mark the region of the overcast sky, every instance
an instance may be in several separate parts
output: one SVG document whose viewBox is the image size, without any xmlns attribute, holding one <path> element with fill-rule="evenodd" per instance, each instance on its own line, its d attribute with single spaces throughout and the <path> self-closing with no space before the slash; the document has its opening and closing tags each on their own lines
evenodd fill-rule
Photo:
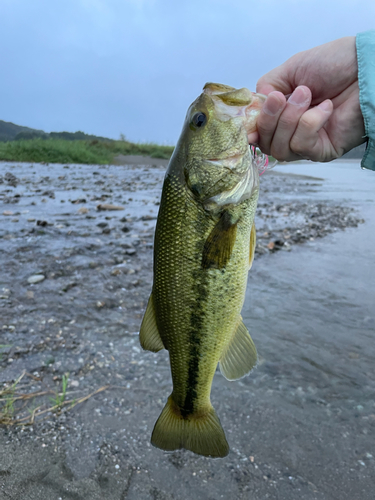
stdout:
<svg viewBox="0 0 375 500">
<path fill-rule="evenodd" d="M 187 107 L 199 94 L 207 80 L 255 90 L 257 78 L 297 52 L 340 37 L 375 28 L 375 0 L 369 0 L 157 0 L 0 0 L 0 119 L 47 131 L 77 131 L 118 138 L 121 132 L 130 140 L 174 144 L 178 138 Z"/>
</svg>

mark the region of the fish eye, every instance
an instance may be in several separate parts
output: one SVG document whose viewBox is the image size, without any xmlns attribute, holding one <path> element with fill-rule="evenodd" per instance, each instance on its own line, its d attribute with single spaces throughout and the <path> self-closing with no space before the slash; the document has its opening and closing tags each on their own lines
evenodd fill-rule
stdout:
<svg viewBox="0 0 375 500">
<path fill-rule="evenodd" d="M 199 112 L 195 114 L 192 119 L 192 123 L 195 127 L 200 128 L 206 124 L 207 120 L 207 118 L 205 114 L 201 112 Z"/>
</svg>

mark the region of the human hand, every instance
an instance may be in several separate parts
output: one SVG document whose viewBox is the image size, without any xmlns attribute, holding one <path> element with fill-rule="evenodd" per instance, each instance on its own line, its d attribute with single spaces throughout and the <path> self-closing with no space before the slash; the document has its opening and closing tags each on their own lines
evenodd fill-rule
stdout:
<svg viewBox="0 0 375 500">
<path fill-rule="evenodd" d="M 330 161 L 341 156 L 346 152 L 365 141 L 365 128 L 359 102 L 358 71 L 355 41 L 355 37 L 346 37 L 294 55 L 283 64 L 260 78 L 257 84 L 257 91 L 268 96 L 257 120 L 258 132 L 249 135 L 249 143 L 258 145 L 264 153 L 271 155 L 280 161 L 291 161 L 303 158 L 321 162 Z"/>
</svg>

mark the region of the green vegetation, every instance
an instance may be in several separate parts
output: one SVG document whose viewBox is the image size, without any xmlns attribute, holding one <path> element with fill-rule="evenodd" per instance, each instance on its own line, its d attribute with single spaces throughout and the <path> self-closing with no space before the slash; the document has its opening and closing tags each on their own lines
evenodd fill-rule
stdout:
<svg viewBox="0 0 375 500">
<path fill-rule="evenodd" d="M 162 158 L 169 159 L 173 151 L 173 146 L 163 146 L 155 144 L 140 144 L 134 143 L 124 140 L 115 141 L 109 140 L 95 140 L 91 141 L 83 140 L 68 140 L 53 138 L 44 139 L 40 138 L 24 139 L 14 141 L 0 142 L 0 160 L 11 161 L 58 163 L 111 164 L 116 155 L 143 155 L 150 156 L 154 158 Z"/>
<path fill-rule="evenodd" d="M 52 402 L 54 407 L 57 407 L 57 409 L 60 409 L 66 398 L 66 394 L 69 376 L 69 373 L 65 374 L 62 377 L 62 392 L 60 393 L 56 390 L 55 396 L 50 398 Z"/>
</svg>

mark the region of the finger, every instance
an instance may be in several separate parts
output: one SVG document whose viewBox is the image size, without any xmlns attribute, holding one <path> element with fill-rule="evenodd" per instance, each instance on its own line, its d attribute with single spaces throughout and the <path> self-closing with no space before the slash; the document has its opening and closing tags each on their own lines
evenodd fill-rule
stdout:
<svg viewBox="0 0 375 500">
<path fill-rule="evenodd" d="M 251 132 L 253 133 L 248 134 L 248 143 L 251 145 L 257 145 L 259 140 L 259 135 L 257 131 L 255 132 Z"/>
<path fill-rule="evenodd" d="M 286 104 L 285 96 L 280 92 L 275 91 L 269 94 L 260 112 L 257 122 L 257 128 L 259 136 L 258 144 L 263 153 L 270 154 L 272 138 L 275 132 L 280 115 Z"/>
<path fill-rule="evenodd" d="M 333 105 L 330 100 L 326 100 L 317 106 L 306 111 L 301 118 L 294 134 L 290 142 L 290 146 L 293 152 L 301 157 L 307 158 L 313 161 L 329 161 L 339 156 L 338 155 L 324 127 L 333 113 Z"/>
<path fill-rule="evenodd" d="M 294 91 L 287 101 L 286 105 L 279 118 L 277 126 L 271 142 L 271 155 L 280 161 L 290 161 L 296 159 L 296 155 L 290 150 L 290 141 L 297 128 L 300 119 L 304 113 L 310 106 L 312 96 L 309 88 L 305 86 L 299 86 Z"/>
</svg>

